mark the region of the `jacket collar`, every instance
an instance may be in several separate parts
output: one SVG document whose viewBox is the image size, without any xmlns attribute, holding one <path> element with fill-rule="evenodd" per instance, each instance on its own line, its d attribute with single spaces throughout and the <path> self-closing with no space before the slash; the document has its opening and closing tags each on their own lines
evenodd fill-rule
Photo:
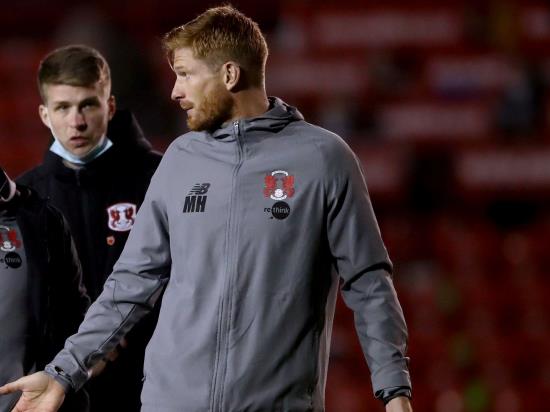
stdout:
<svg viewBox="0 0 550 412">
<path fill-rule="evenodd" d="M 230 122 L 219 129 L 211 133 L 211 136 L 217 140 L 233 140 L 235 135 L 235 123 L 238 122 L 238 126 L 240 131 L 245 133 L 255 131 L 277 132 L 285 127 L 290 123 L 295 121 L 304 120 L 303 116 L 296 108 L 285 103 L 280 99 L 276 97 L 269 97 L 269 109 L 261 115 L 253 118 L 246 118 Z"/>
</svg>

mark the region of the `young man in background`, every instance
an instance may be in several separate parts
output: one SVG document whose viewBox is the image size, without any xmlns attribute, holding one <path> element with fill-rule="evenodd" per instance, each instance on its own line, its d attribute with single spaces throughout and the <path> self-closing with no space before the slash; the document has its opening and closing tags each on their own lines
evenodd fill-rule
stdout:
<svg viewBox="0 0 550 412">
<path fill-rule="evenodd" d="M 39 108 L 40 119 L 49 128 L 54 139 L 41 164 L 21 177 L 19 181 L 35 189 L 40 195 L 49 199 L 66 217 L 73 233 L 83 269 L 83 281 L 93 302 L 103 290 L 103 284 L 121 253 L 152 176 L 162 156 L 153 151 L 134 117 L 127 111 L 117 111 L 115 98 L 111 93 L 111 79 L 109 66 L 101 54 L 93 48 L 81 45 L 71 45 L 54 50 L 43 59 L 38 70 L 38 85 L 42 103 Z M 154 328 L 157 315 L 152 315 L 121 342 L 120 357 L 116 364 L 108 363 L 106 369 L 87 386 L 90 392 L 92 412 L 139 411 L 144 350 Z"/>
</svg>

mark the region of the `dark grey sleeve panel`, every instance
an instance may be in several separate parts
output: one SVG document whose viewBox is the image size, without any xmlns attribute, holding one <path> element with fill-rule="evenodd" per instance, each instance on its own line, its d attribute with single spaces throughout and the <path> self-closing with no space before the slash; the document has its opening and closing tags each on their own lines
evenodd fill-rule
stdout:
<svg viewBox="0 0 550 412">
<path fill-rule="evenodd" d="M 335 265 L 339 274 L 346 282 L 350 281 L 365 269 L 373 267 L 383 267 L 391 273 L 392 269 L 392 264 L 382 240 L 380 232 L 374 213 L 363 172 L 358 159 L 345 143 L 339 142 L 326 148 L 331 150 L 325 157 L 327 165 L 327 174 L 325 180 L 327 203 L 327 234 L 332 255 L 335 260 Z"/>
<path fill-rule="evenodd" d="M 357 277 L 351 282 L 344 283 L 342 290 L 342 295 L 347 306 L 353 310 L 356 329 L 363 351 L 371 372 L 371 378 L 374 393 L 385 388 L 396 386 L 404 386 L 411 387 L 411 383 L 408 368 L 408 359 L 405 355 L 407 347 L 407 329 L 402 310 L 397 298 L 390 275 L 383 269 L 371 271 L 366 271 Z"/>
<path fill-rule="evenodd" d="M 115 265 L 113 272 L 106 281 L 103 292 L 92 305 L 79 329 L 78 333 L 66 340 L 65 347 L 54 359 L 46 370 L 51 374 L 56 370 L 62 370 L 64 378 L 70 380 L 72 386 L 76 391 L 88 380 L 88 370 L 114 348 L 120 340 L 144 315 L 150 311 L 161 294 L 168 281 L 171 265 L 171 259 L 167 215 L 162 193 L 162 168 L 160 167 L 153 178 L 121 256 Z"/>
<path fill-rule="evenodd" d="M 374 392 L 392 386 L 411 386 L 405 353 L 407 346 L 407 330 L 404 318 L 391 278 L 392 265 L 383 242 L 373 210 L 364 175 L 358 159 L 343 141 L 338 143 L 326 154 L 328 169 L 326 178 L 327 204 L 327 235 L 336 268 L 343 281 L 342 294 L 346 303 L 354 312 L 356 329 L 371 372 L 371 378 Z"/>
</svg>

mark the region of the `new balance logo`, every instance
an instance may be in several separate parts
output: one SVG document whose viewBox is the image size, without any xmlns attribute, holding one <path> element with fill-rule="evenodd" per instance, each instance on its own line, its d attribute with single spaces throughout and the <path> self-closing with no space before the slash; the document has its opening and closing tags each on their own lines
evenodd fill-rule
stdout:
<svg viewBox="0 0 550 412">
<path fill-rule="evenodd" d="M 183 213 L 204 212 L 206 207 L 206 202 L 207 198 L 206 194 L 210 186 L 210 183 L 196 183 L 192 188 L 187 196 L 186 196 L 183 209 Z"/>
<path fill-rule="evenodd" d="M 196 183 L 190 191 L 189 195 L 193 194 L 196 195 L 202 195 L 206 194 L 210 186 L 210 183 L 201 183 L 203 184 Z"/>
</svg>

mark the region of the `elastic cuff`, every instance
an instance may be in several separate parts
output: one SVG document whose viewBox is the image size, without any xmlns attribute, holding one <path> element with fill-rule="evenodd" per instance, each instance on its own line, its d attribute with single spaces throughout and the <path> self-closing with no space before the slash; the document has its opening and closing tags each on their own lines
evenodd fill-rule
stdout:
<svg viewBox="0 0 550 412">
<path fill-rule="evenodd" d="M 411 399 L 412 395 L 411 388 L 403 386 L 393 387 L 384 389 L 376 392 L 375 397 L 380 400 L 386 405 L 393 399 L 400 396 L 403 396 Z"/>
<path fill-rule="evenodd" d="M 69 375 L 64 372 L 61 368 L 49 364 L 45 366 L 44 372 L 61 384 L 66 394 L 74 392 L 74 387 Z"/>
</svg>

